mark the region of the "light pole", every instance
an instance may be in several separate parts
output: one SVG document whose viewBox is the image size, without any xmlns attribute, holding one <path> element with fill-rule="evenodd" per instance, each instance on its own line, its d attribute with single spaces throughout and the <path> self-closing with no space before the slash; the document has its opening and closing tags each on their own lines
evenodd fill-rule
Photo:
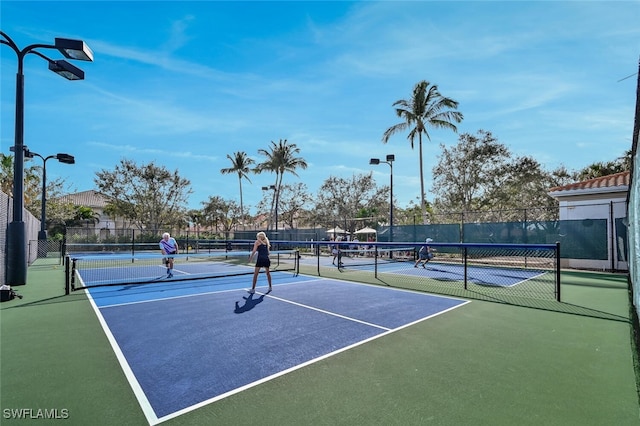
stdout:
<svg viewBox="0 0 640 426">
<path fill-rule="evenodd" d="M 50 70 L 69 80 L 81 80 L 85 78 L 83 71 L 64 60 L 52 60 L 35 49 L 56 49 L 68 59 L 76 60 L 93 61 L 93 52 L 83 41 L 60 38 L 55 38 L 55 44 L 31 44 L 20 50 L 12 39 L 5 33 L 0 30 L 0 43 L 9 47 L 17 54 L 15 133 L 13 151 L 15 156 L 14 161 L 13 192 L 13 215 L 7 229 L 8 250 L 7 261 L 7 284 L 15 286 L 26 284 L 27 267 L 26 236 L 25 224 L 23 220 L 24 198 L 24 156 L 25 152 L 24 139 L 24 83 L 23 64 L 25 56 L 30 53 L 34 54 L 47 61 Z"/>
<path fill-rule="evenodd" d="M 278 204 L 277 189 L 276 185 L 272 185 L 268 186 L 263 186 L 262 189 L 263 191 L 270 190 L 274 190 L 275 208 L 275 230 L 276 236 L 277 238 L 278 228 Z"/>
<path fill-rule="evenodd" d="M 392 153 L 386 156 L 386 161 L 382 161 L 377 158 L 370 158 L 370 165 L 377 165 L 381 163 L 385 163 L 389 165 L 391 170 L 390 177 L 390 228 L 389 241 L 393 243 L 393 210 L 394 212 L 393 203 L 393 161 L 395 161 L 395 157 Z"/>
<path fill-rule="evenodd" d="M 45 224 L 46 222 L 46 164 L 47 160 L 55 158 L 60 162 L 66 164 L 74 164 L 75 160 L 74 156 L 64 153 L 59 153 L 55 155 L 50 155 L 46 157 L 34 152 L 30 151 L 25 146 L 25 158 L 40 157 L 43 161 L 42 187 L 41 202 L 41 227 L 38 236 L 38 240 L 47 240 L 47 233 Z"/>
</svg>

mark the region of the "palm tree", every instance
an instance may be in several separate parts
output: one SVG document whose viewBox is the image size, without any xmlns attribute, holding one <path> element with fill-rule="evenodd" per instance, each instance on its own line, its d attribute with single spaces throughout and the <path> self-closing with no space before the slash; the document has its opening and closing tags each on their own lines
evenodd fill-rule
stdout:
<svg viewBox="0 0 640 426">
<path fill-rule="evenodd" d="M 458 108 L 458 101 L 442 96 L 439 92 L 437 86 L 423 80 L 416 84 L 411 98 L 407 100 L 401 99 L 392 104 L 396 109 L 397 116 L 405 120 L 391 127 L 384 132 L 382 142 L 386 144 L 391 136 L 396 133 L 409 129 L 408 137 L 413 150 L 415 137 L 418 136 L 419 146 L 421 197 L 421 207 L 424 222 L 426 219 L 426 211 L 423 167 L 422 136 L 423 132 L 430 141 L 430 136 L 427 128 L 445 128 L 458 132 L 453 122 L 460 123 L 463 119 L 462 113 L 453 110 Z"/>
<path fill-rule="evenodd" d="M 265 156 L 266 160 L 258 165 L 254 171 L 257 173 L 264 171 L 276 172 L 276 178 L 275 193 L 272 202 L 270 218 L 274 209 L 274 204 L 277 212 L 278 200 L 279 196 L 284 174 L 288 172 L 298 177 L 296 172 L 296 168 L 307 169 L 307 163 L 303 158 L 294 156 L 301 151 L 296 144 L 280 139 L 278 145 L 271 140 L 271 146 L 269 150 L 259 149 L 258 153 Z"/>
<path fill-rule="evenodd" d="M 242 223 L 244 227 L 245 219 L 243 205 L 242 178 L 244 178 L 251 183 L 248 174 L 251 171 L 250 166 L 256 162 L 253 159 L 249 158 L 245 152 L 235 152 L 233 157 L 229 155 L 227 155 L 233 166 L 229 168 L 224 168 L 219 171 L 223 174 L 237 173 L 239 181 L 240 195 L 240 210 Z"/>
</svg>

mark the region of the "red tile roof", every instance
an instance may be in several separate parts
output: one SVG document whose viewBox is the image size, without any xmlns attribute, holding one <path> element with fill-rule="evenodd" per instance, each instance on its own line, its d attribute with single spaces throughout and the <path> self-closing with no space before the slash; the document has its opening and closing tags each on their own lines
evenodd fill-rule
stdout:
<svg viewBox="0 0 640 426">
<path fill-rule="evenodd" d="M 630 182 L 630 172 L 628 171 L 618 173 L 600 177 L 592 179 L 563 186 L 553 187 L 548 191 L 551 192 L 573 190 L 580 190 L 617 187 L 624 186 L 629 186 Z"/>
<path fill-rule="evenodd" d="M 86 191 L 70 194 L 60 197 L 60 200 L 64 202 L 69 202 L 75 205 L 80 205 L 93 208 L 104 208 L 108 203 L 109 199 L 102 194 L 94 190 Z"/>
</svg>

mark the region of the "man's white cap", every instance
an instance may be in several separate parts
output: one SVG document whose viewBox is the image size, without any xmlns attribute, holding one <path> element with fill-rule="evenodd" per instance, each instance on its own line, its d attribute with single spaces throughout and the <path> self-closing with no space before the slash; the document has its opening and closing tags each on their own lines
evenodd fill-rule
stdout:
<svg viewBox="0 0 640 426">
<path fill-rule="evenodd" d="M 427 238 L 425 241 L 428 243 L 433 241 L 431 238 Z"/>
</svg>

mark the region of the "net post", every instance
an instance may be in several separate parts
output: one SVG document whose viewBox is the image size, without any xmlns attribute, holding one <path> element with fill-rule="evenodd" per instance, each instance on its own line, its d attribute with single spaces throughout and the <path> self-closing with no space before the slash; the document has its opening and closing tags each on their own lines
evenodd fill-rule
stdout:
<svg viewBox="0 0 640 426">
<path fill-rule="evenodd" d="M 70 293 L 70 275 L 69 256 L 65 256 L 63 262 L 64 262 L 65 270 L 65 295 L 69 295 Z"/>
<path fill-rule="evenodd" d="M 378 245 L 375 245 L 374 248 L 374 278 L 378 279 Z"/>
<path fill-rule="evenodd" d="M 70 274 L 70 289 L 71 291 L 75 290 L 75 284 L 76 264 L 76 259 L 73 259 L 72 262 L 71 270 L 69 276 Z"/>
<path fill-rule="evenodd" d="M 295 250 L 295 263 L 294 261 L 295 267 L 295 276 L 298 276 L 299 274 L 300 260 L 300 253 L 299 249 L 297 250 Z"/>
<path fill-rule="evenodd" d="M 556 269 L 555 273 L 556 277 L 556 299 L 559 303 L 561 300 L 561 287 L 560 282 L 561 278 L 560 257 L 560 242 L 556 242 L 555 252 L 556 262 Z"/>
</svg>

